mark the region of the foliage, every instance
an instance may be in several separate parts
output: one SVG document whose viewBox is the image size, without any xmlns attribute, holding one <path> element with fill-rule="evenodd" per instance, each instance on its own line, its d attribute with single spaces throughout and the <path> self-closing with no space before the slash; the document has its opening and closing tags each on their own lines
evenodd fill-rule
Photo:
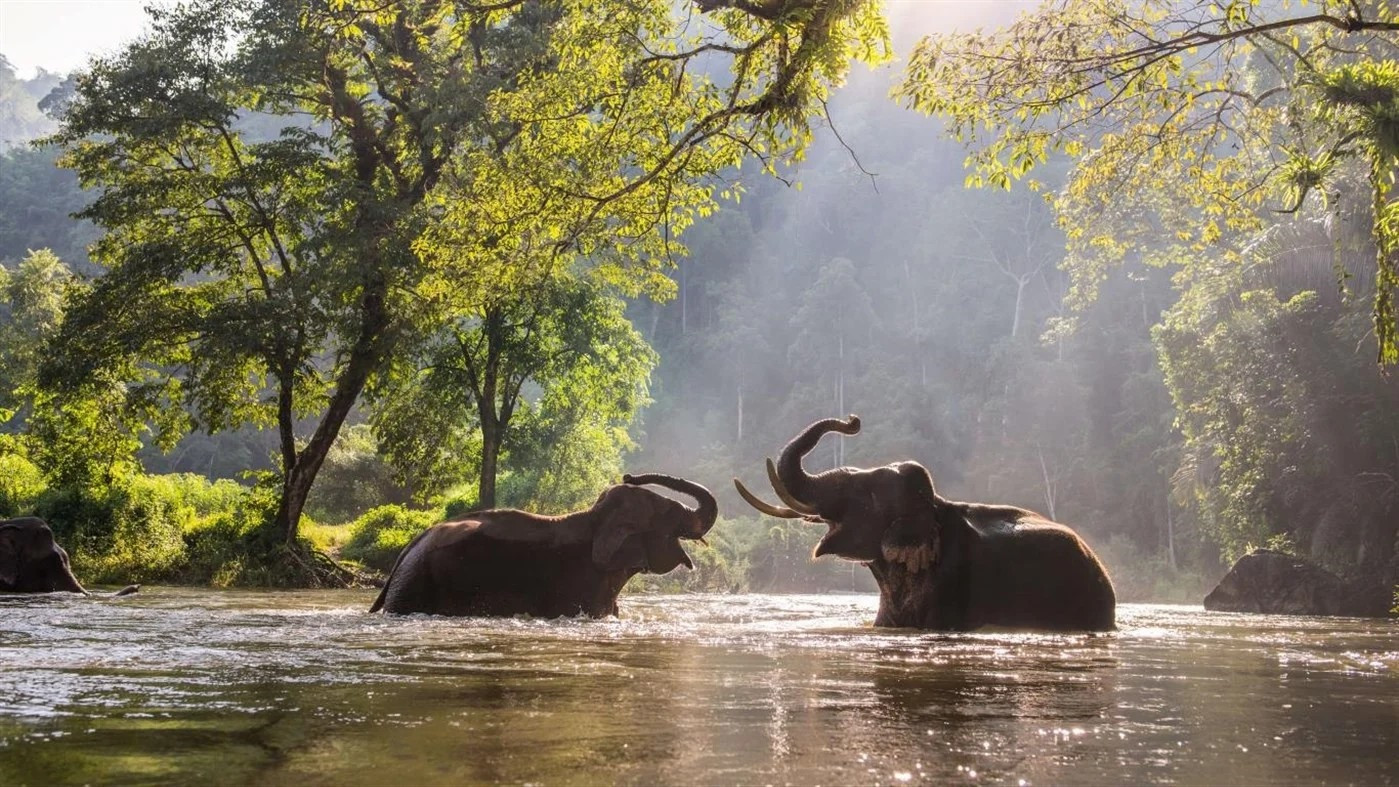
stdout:
<svg viewBox="0 0 1399 787">
<path fill-rule="evenodd" d="M 176 582 L 226 587 L 238 586 L 299 588 L 310 587 L 346 587 L 364 580 L 358 573 L 337 563 L 307 536 L 301 536 L 295 544 L 287 545 L 277 530 L 269 525 L 277 505 L 273 487 L 262 486 L 249 489 L 232 507 L 199 519 L 186 533 L 187 559 L 165 579 Z M 321 534 L 323 528 L 304 516 L 298 529 L 308 534 Z"/>
<path fill-rule="evenodd" d="M 1399 382 L 1375 375 L 1355 350 L 1365 333 L 1362 316 L 1353 304 L 1306 289 L 1287 299 L 1273 289 L 1254 289 L 1235 279 L 1233 286 L 1195 287 L 1185 293 L 1156 333 L 1185 445 L 1177 483 L 1178 494 L 1200 507 L 1202 524 L 1230 562 L 1258 545 L 1287 545 L 1342 572 L 1383 574 L 1396 533 L 1399 498 L 1395 419 L 1399 417 Z"/>
<path fill-rule="evenodd" d="M 415 537 L 433 525 L 443 520 L 439 511 L 415 511 L 396 505 L 385 505 L 374 508 L 347 526 L 352 535 L 342 552 L 343 556 L 383 572 L 388 572 L 404 547 Z"/>
<path fill-rule="evenodd" d="M 38 499 L 46 488 L 39 468 L 19 454 L 6 452 L 0 444 L 0 518 L 7 518 L 31 514 Z"/>
<path fill-rule="evenodd" d="M 97 375 L 66 397 L 59 397 L 39 384 L 42 363 L 50 359 L 71 296 L 81 288 L 66 265 L 47 249 L 32 252 L 11 272 L 0 266 L 0 431 L 24 431 L 12 445 L 41 469 L 51 487 L 77 487 L 116 483 L 136 473 L 135 452 L 140 446 L 139 434 L 145 427 L 139 414 L 153 412 L 135 405 L 142 399 L 129 393 L 119 380 Z"/>
<path fill-rule="evenodd" d="M 188 473 L 147 476 L 159 481 L 179 504 L 190 508 L 196 517 L 202 519 L 236 509 L 248 500 L 251 492 L 248 487 L 227 479 L 211 480 L 200 475 Z"/>
<path fill-rule="evenodd" d="M 11 423 L 25 398 L 32 395 L 39 363 L 44 353 L 44 346 L 57 332 L 64 312 L 64 298 L 72 278 L 71 272 L 50 250 L 31 251 L 12 271 L 0 265 L 0 423 L 4 423 L 8 431 L 17 424 Z"/>
<path fill-rule="evenodd" d="M 15 67 L 0 53 L 0 149 L 24 143 L 51 130 L 53 123 L 40 108 L 41 101 L 60 80 L 59 75 L 42 70 L 32 79 L 25 80 L 19 79 Z"/>
<path fill-rule="evenodd" d="M 1399 73 L 1390 59 L 1399 29 L 1399 17 L 1389 4 L 1360 4 L 1328 0 L 1312 4 L 1151 0 L 1048 0 L 1004 30 L 930 36 L 916 47 L 897 95 L 914 108 L 944 118 L 947 131 L 969 147 L 970 183 L 1007 187 L 1059 152 L 1078 161 L 1072 177 L 1053 202 L 1070 239 L 1066 266 L 1075 276 L 1070 301 L 1078 307 L 1094 297 L 1108 267 L 1136 255 L 1150 264 L 1189 266 L 1208 248 L 1211 263 L 1233 265 L 1247 258 L 1247 240 L 1273 222 L 1274 211 L 1295 212 L 1312 193 L 1324 202 L 1351 158 L 1362 158 L 1373 198 L 1368 222 L 1377 241 L 1374 317 L 1381 360 L 1399 362 L 1394 305 L 1399 225 L 1389 183 L 1399 149 L 1394 146 Z"/>
<path fill-rule="evenodd" d="M 61 395 L 40 389 L 33 398 L 33 407 L 22 440 L 27 456 L 42 469 L 51 487 L 98 487 L 119 485 L 139 473 L 140 468 L 136 455 L 149 424 L 162 422 L 162 412 L 152 407 L 150 400 L 132 397 L 130 390 L 119 381 L 103 376 L 89 381 L 79 388 Z"/>
<path fill-rule="evenodd" d="M 373 391 L 373 424 L 388 456 L 424 498 L 472 474 L 481 479 L 476 499 L 483 508 L 495 507 L 497 468 L 514 471 L 516 481 L 528 479 L 533 489 L 513 494 L 505 505 L 533 505 L 546 510 L 581 502 L 590 492 L 620 474 L 620 452 L 631 445 L 626 432 L 636 410 L 646 402 L 645 386 L 655 355 L 624 315 L 622 303 L 594 284 L 569 277 L 555 277 L 528 294 L 491 300 L 423 339 Z"/>
<path fill-rule="evenodd" d="M 68 393 L 97 379 L 125 381 L 137 402 L 164 404 L 155 435 L 168 444 L 195 426 L 210 430 L 277 424 L 283 482 L 276 518 L 289 546 L 319 468 L 366 383 L 395 356 L 395 341 L 417 326 L 435 326 L 480 303 L 484 292 L 524 292 L 584 256 L 595 276 L 631 292 L 657 292 L 678 231 L 713 207 L 721 173 L 753 154 L 766 166 L 799 156 L 830 87 L 843 81 L 851 56 L 874 62 L 887 55 L 887 32 L 875 3 L 851 0 L 753 15 L 746 4 L 702 3 L 718 25 L 696 34 L 668 3 L 657 0 L 607 8 L 516 1 L 490 5 L 428 0 L 364 9 L 346 2 L 307 5 L 296 0 L 235 4 L 200 0 L 153 11 L 148 35 L 80 75 L 55 140 L 84 185 L 102 192 L 84 215 L 106 231 L 93 256 L 110 271 L 72 307 L 43 384 Z M 246 136 L 235 121 L 251 111 L 284 118 L 278 137 Z M 295 440 L 296 419 L 316 415 L 314 430 L 303 445 Z"/>
<path fill-rule="evenodd" d="M 100 487 L 70 487 L 50 488 L 40 496 L 34 512 L 50 524 L 58 541 L 69 551 L 75 573 L 85 581 L 103 583 L 143 582 L 167 576 L 181 565 L 185 558 L 184 534 L 196 521 L 196 511 L 182 499 L 178 483 L 160 477 L 137 476 L 116 484 Z"/>
<path fill-rule="evenodd" d="M 265 525 L 265 512 L 242 507 L 199 521 L 186 535 L 187 560 L 182 569 L 170 578 L 174 581 L 190 584 L 205 584 L 215 587 L 225 587 L 255 583 L 248 581 L 258 579 L 248 569 L 249 565 L 266 564 L 257 558 L 266 551 L 265 542 L 257 537 Z"/>
<path fill-rule="evenodd" d="M 91 223 L 73 220 L 70 216 L 85 207 L 86 199 L 74 174 L 56 166 L 57 150 L 51 147 L 38 149 L 25 146 L 0 149 L 0 261 L 12 263 L 21 260 L 33 250 L 48 248 L 79 272 L 90 272 L 86 246 L 97 238 Z"/>
<path fill-rule="evenodd" d="M 330 522 L 347 522 L 384 503 L 407 503 L 411 497 L 410 491 L 397 482 L 385 456 L 381 452 L 368 424 L 355 424 L 342 430 L 327 456 L 317 484 L 308 500 L 307 509 L 315 519 Z"/>
</svg>

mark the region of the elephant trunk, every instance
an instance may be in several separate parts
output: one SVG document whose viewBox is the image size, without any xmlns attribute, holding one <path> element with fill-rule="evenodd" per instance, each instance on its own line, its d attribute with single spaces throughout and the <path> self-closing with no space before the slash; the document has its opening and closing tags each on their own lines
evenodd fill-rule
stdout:
<svg viewBox="0 0 1399 787">
<path fill-rule="evenodd" d="M 56 580 L 54 589 L 58 591 L 73 592 L 88 596 L 92 595 L 91 591 L 86 590 L 66 566 L 62 575 Z"/>
<path fill-rule="evenodd" d="M 815 422 L 794 438 L 781 450 L 776 468 L 776 475 L 787 492 L 798 501 L 810 505 L 815 505 L 817 477 L 807 474 L 802 465 L 803 457 L 811 451 L 826 433 L 834 431 L 848 436 L 860 432 L 861 425 L 859 417 L 852 414 L 846 420 L 830 418 Z"/>
<path fill-rule="evenodd" d="M 715 523 L 718 511 L 716 499 L 706 487 L 688 480 L 668 475 L 651 473 L 639 475 L 624 475 L 623 479 L 624 483 L 635 485 L 655 484 L 694 497 L 698 504 L 694 512 L 698 521 L 698 531 L 692 536 L 696 538 L 703 536 Z"/>
</svg>

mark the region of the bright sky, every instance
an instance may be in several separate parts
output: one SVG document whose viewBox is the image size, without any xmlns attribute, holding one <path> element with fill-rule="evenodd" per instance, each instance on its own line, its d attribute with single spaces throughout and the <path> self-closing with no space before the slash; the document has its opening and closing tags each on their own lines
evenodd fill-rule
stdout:
<svg viewBox="0 0 1399 787">
<path fill-rule="evenodd" d="M 32 77 L 38 67 L 55 72 L 66 73 L 85 64 L 89 56 L 111 52 L 137 35 L 145 26 L 144 6 L 151 4 L 167 3 L 173 0 L 0 0 L 0 52 L 15 65 L 21 78 Z M 886 0 L 886 8 L 897 39 L 900 28 L 911 24 L 919 33 L 933 30 L 971 27 L 984 20 L 1007 21 L 1014 12 L 1032 5 L 1024 0 Z"/>
<path fill-rule="evenodd" d="M 91 55 L 110 52 L 137 35 L 145 25 L 144 6 L 169 0 L 0 0 L 0 52 L 14 64 L 22 78 L 32 77 L 38 67 L 55 72 L 66 73 L 84 64 Z"/>
</svg>

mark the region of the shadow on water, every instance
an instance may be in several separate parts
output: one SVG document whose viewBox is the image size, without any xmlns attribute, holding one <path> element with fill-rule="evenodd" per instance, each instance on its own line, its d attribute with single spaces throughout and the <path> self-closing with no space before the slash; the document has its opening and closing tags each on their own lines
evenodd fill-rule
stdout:
<svg viewBox="0 0 1399 787">
<path fill-rule="evenodd" d="M 1094 636 L 946 635 L 872 629 L 873 596 L 628 596 L 621 621 L 483 620 L 366 616 L 370 592 L 268 593 L 157 589 L 121 602 L 29 597 L 0 597 L 0 783 L 416 784 L 421 783 L 838 783 L 1289 782 L 1392 783 L 1399 779 L 1399 647 L 1392 622 L 1220 615 L 1186 607 L 1123 606 L 1120 633 Z"/>
</svg>

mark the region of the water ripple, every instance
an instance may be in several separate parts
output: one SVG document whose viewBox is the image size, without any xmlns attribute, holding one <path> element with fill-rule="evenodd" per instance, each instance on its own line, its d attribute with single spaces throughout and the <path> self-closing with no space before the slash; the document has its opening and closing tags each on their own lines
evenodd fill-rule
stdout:
<svg viewBox="0 0 1399 787">
<path fill-rule="evenodd" d="M 621 618 L 609 620 L 456 619 L 367 615 L 373 592 L 259 592 L 150 588 L 134 598 L 104 601 L 65 597 L 0 597 L 0 783 L 378 783 L 392 772 L 394 782 L 728 783 L 1156 782 L 1399 782 L 1399 651 L 1393 622 L 1214 614 L 1186 606 L 1122 605 L 1119 631 L 1108 635 L 947 634 L 871 628 L 877 602 L 874 596 L 627 596 Z"/>
</svg>

